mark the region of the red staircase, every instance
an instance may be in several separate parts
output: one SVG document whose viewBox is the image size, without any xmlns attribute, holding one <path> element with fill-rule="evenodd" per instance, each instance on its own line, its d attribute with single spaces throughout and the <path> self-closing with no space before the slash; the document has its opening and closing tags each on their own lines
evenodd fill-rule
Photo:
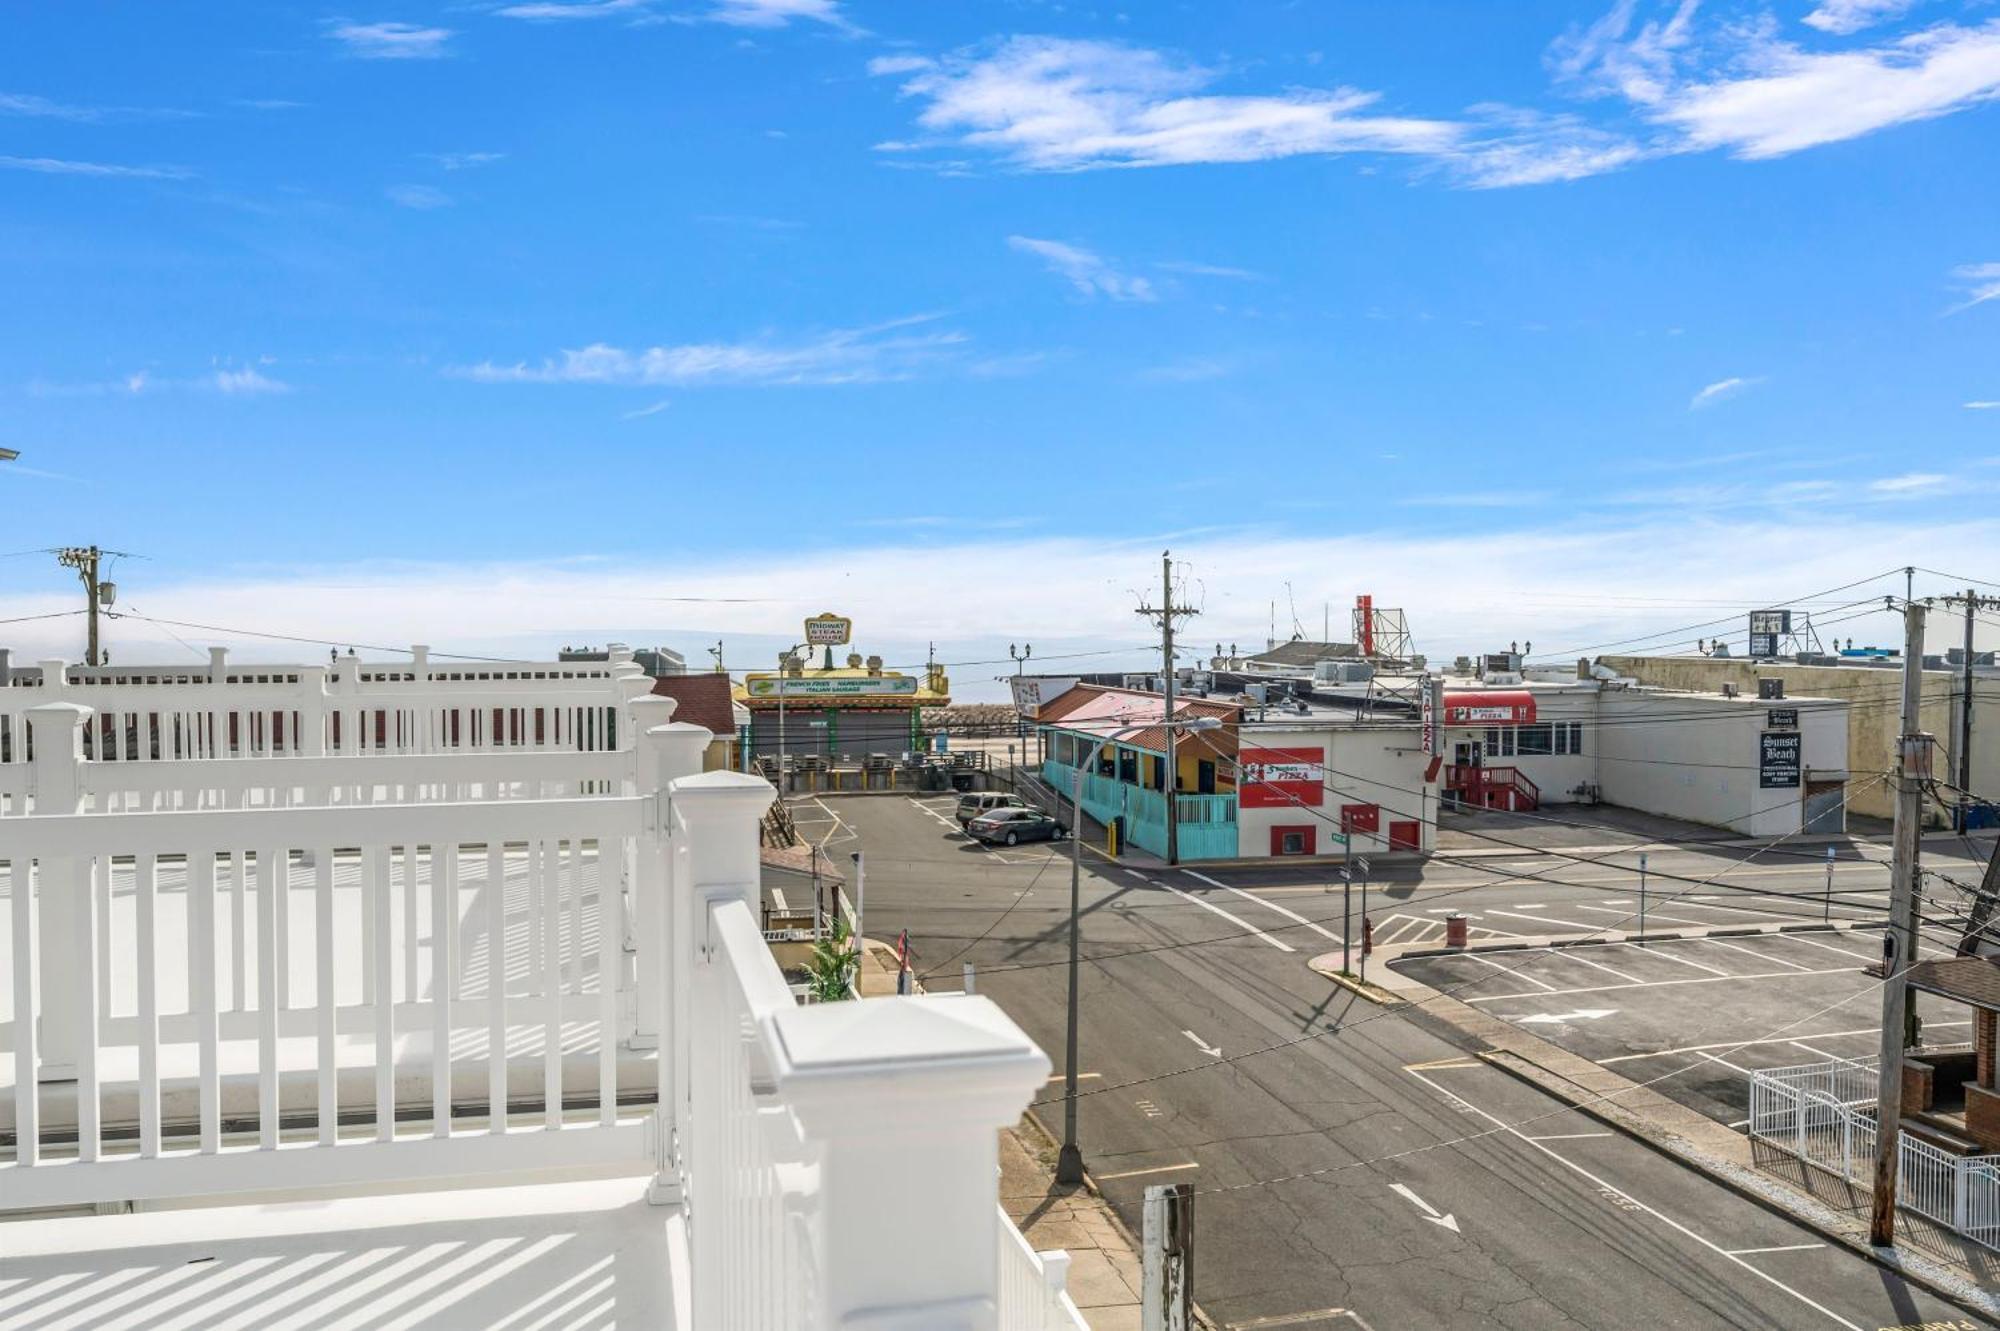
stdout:
<svg viewBox="0 0 2000 1331">
<path fill-rule="evenodd" d="M 1476 808 L 1513 812 L 1530 812 L 1539 808 L 1539 790 L 1536 784 L 1516 767 L 1455 765 L 1446 769 L 1446 791 L 1456 792 L 1462 802 Z"/>
</svg>

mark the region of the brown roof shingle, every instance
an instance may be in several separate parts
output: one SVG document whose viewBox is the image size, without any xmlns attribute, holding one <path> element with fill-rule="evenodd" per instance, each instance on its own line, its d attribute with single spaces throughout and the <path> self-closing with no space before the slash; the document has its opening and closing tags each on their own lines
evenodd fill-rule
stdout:
<svg viewBox="0 0 2000 1331">
<path fill-rule="evenodd" d="M 2000 957 L 1974 956 L 1920 961 L 1908 968 L 1907 979 L 1912 987 L 1982 1008 L 2000 1010 Z"/>
<path fill-rule="evenodd" d="M 699 725 L 719 736 L 727 737 L 735 734 L 736 728 L 732 708 L 731 682 L 727 675 L 707 671 L 703 673 L 659 677 L 654 682 L 652 694 L 674 698 L 678 704 L 674 713 L 674 721 Z"/>
</svg>

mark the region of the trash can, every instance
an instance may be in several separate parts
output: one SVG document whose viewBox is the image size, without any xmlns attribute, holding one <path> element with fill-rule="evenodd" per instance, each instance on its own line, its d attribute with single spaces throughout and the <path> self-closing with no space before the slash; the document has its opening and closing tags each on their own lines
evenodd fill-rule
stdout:
<svg viewBox="0 0 2000 1331">
<path fill-rule="evenodd" d="M 1460 913 L 1452 913 L 1446 917 L 1446 946 L 1463 949 L 1467 944 L 1468 936 L 1467 917 Z"/>
</svg>

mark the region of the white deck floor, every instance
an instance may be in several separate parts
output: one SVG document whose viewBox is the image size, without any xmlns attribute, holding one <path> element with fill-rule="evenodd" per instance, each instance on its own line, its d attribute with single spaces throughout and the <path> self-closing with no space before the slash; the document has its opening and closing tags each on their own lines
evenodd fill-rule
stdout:
<svg viewBox="0 0 2000 1331">
<path fill-rule="evenodd" d="M 646 1204 L 644 1178 L 597 1181 L 0 1223 L 0 1326 L 59 1331 L 74 1328 L 345 1328 L 476 1328 L 489 1331 L 632 1327 L 663 1331 L 688 1324 L 674 1296 L 687 1290 L 684 1237 L 678 1210 Z"/>
</svg>

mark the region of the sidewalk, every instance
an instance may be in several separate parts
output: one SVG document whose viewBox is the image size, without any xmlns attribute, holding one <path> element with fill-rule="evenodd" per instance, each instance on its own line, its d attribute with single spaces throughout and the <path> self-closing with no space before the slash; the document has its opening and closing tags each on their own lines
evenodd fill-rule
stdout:
<svg viewBox="0 0 2000 1331">
<path fill-rule="evenodd" d="M 1065 1188 L 1056 1184 L 1053 1173 L 1056 1150 L 1052 1140 L 1031 1113 L 999 1136 L 1000 1192 L 1002 1206 L 1037 1252 L 1063 1248 L 1071 1258 L 1066 1289 L 1093 1331 L 1139 1331 L 1141 1314 L 1140 1291 L 1141 1271 L 1137 1249 L 1105 1200 L 1090 1188 Z M 894 944 L 867 939 L 857 985 L 864 998 L 895 994 L 897 986 Z"/>
</svg>

